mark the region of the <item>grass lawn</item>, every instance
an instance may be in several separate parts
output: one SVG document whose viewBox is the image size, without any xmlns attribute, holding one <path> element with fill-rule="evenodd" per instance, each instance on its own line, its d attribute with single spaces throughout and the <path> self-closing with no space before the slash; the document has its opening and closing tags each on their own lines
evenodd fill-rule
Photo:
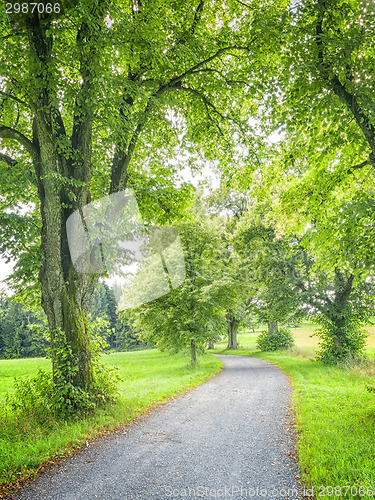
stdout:
<svg viewBox="0 0 375 500">
<path fill-rule="evenodd" d="M 371 361 L 365 365 L 350 367 L 340 367 L 326 366 L 314 360 L 314 355 L 317 339 L 308 337 L 314 329 L 314 325 L 306 324 L 295 330 L 296 347 L 287 352 L 263 353 L 256 351 L 255 344 L 256 337 L 261 329 L 255 332 L 244 331 L 237 336 L 241 350 L 235 351 L 224 351 L 225 343 L 217 344 L 214 352 L 224 352 L 231 354 L 255 356 L 275 363 L 289 376 L 294 389 L 293 405 L 296 416 L 297 447 L 302 476 L 306 488 L 314 487 L 314 498 L 343 498 L 354 499 L 375 497 L 375 393 L 367 391 L 366 386 L 375 386 L 375 336 L 374 327 L 369 328 L 370 334 L 368 352 Z"/>
<path fill-rule="evenodd" d="M 66 422 L 52 420 L 41 424 L 30 418 L 22 421 L 9 417 L 0 422 L 0 499 L 4 496 L 9 486 L 35 473 L 44 464 L 67 455 L 89 440 L 127 423 L 153 406 L 203 382 L 221 370 L 221 361 L 210 355 L 200 356 L 198 368 L 192 368 L 188 357 L 164 353 L 154 350 L 143 350 L 134 352 L 115 353 L 105 357 L 105 363 L 117 366 L 121 374 L 121 398 L 117 404 L 99 411 L 94 415 Z M 25 375 L 34 376 L 39 368 L 50 369 L 50 361 L 40 358 L 29 359 L 0 360 L 0 404 L 7 390 L 12 390 L 13 378 Z"/>
<path fill-rule="evenodd" d="M 305 322 L 300 326 L 295 328 L 291 328 L 295 342 L 295 349 L 300 352 L 304 352 L 313 356 L 318 345 L 319 340 L 317 336 L 313 336 L 314 331 L 318 328 L 317 324 Z M 238 333 L 238 344 L 240 349 L 251 350 L 256 350 L 256 339 L 260 332 L 267 329 L 266 325 L 256 327 L 254 332 L 250 329 L 244 329 Z M 367 340 L 367 347 L 371 349 L 375 347 L 375 326 L 369 326 L 365 328 L 369 332 L 369 336 Z M 222 341 L 215 344 L 215 349 L 225 349 L 227 343 L 224 338 Z"/>
</svg>

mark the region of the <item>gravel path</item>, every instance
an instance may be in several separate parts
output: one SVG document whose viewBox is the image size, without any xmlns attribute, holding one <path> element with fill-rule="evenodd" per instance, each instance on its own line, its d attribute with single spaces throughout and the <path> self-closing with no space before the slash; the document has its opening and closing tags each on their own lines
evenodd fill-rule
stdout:
<svg viewBox="0 0 375 500">
<path fill-rule="evenodd" d="M 203 385 L 157 408 L 114 434 L 96 441 L 70 458 L 40 474 L 35 482 L 11 496 L 15 500 L 39 500 L 43 499 L 64 500 L 117 500 L 183 498 L 262 498 L 271 499 L 300 498 L 298 482 L 298 468 L 293 457 L 293 429 L 288 423 L 290 416 L 288 412 L 291 390 L 287 377 L 275 366 L 260 359 L 231 355 L 218 355 L 224 362 L 223 371 Z"/>
</svg>

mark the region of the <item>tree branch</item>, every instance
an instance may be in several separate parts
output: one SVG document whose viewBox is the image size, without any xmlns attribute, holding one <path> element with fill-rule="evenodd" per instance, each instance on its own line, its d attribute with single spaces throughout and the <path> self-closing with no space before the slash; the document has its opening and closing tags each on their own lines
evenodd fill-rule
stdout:
<svg viewBox="0 0 375 500">
<path fill-rule="evenodd" d="M 24 135 L 18 131 L 12 128 L 4 126 L 0 126 L 0 137 L 13 139 L 19 142 L 30 154 L 34 161 L 37 157 L 38 153 L 38 149 L 36 145 Z"/>
<path fill-rule="evenodd" d="M 342 102 L 346 105 L 348 109 L 353 115 L 357 124 L 362 131 L 371 149 L 373 154 L 375 155 L 375 128 L 370 122 L 368 118 L 360 109 L 357 102 L 355 95 L 347 91 L 344 86 L 340 81 L 336 74 L 331 80 L 332 89 Z"/>
<path fill-rule="evenodd" d="M 7 35 L 6 35 L 1 38 L 3 41 L 8 39 L 14 36 L 26 36 L 27 34 L 27 32 L 23 32 L 15 31 L 11 33 Z"/>
<path fill-rule="evenodd" d="M 356 165 L 350 167 L 347 171 L 347 173 L 352 174 L 353 174 L 355 170 L 358 170 L 363 168 L 368 165 L 374 165 L 374 157 L 373 159 L 371 154 L 368 159 L 363 162 Z"/>
<path fill-rule="evenodd" d="M 181 87 L 181 90 L 190 92 L 198 96 L 203 102 L 206 109 L 207 115 L 211 122 L 214 124 L 218 131 L 220 135 L 224 138 L 228 145 L 229 143 L 225 137 L 225 135 L 217 121 L 213 119 L 210 112 L 209 108 L 210 108 L 219 116 L 220 116 L 223 121 L 225 121 L 226 117 L 202 94 L 194 89 L 193 89 L 189 87 Z"/>
<path fill-rule="evenodd" d="M 192 24 L 189 30 L 190 35 L 194 35 L 196 28 L 200 21 L 202 16 L 204 5 L 204 0 L 201 0 L 195 12 L 194 19 Z"/>
<path fill-rule="evenodd" d="M 7 98 L 10 98 L 23 105 L 29 106 L 27 105 L 29 104 L 13 95 L 2 91 L 0 89 L 0 94 L 3 96 Z"/>
<path fill-rule="evenodd" d="M 149 101 L 146 107 L 142 118 L 137 125 L 132 135 L 132 137 L 126 150 L 124 151 L 121 144 L 117 145 L 113 159 L 111 171 L 111 178 L 110 193 L 114 193 L 122 190 L 126 188 L 128 176 L 128 167 L 133 154 L 141 132 L 148 118 L 148 114 L 152 106 L 151 101 Z"/>
<path fill-rule="evenodd" d="M 241 84 L 248 85 L 249 83 L 248 81 L 244 80 L 233 80 L 229 79 L 220 71 L 216 69 L 212 68 L 202 68 L 200 69 L 192 72 L 191 74 L 199 74 L 207 72 L 210 73 L 217 73 L 228 85 L 237 84 Z"/>
<path fill-rule="evenodd" d="M 247 7 L 248 8 L 252 8 L 252 6 L 246 3 L 241 1 L 242 0 L 236 0 L 237 2 L 243 6 Z"/>
<path fill-rule="evenodd" d="M 209 101 L 205 95 L 193 88 L 189 87 L 181 87 L 181 90 L 189 92 L 195 95 L 201 99 L 204 103 L 206 105 L 212 109 L 218 116 L 224 120 L 230 120 L 231 118 L 227 116 L 222 114 L 216 107 L 216 106 Z"/>
<path fill-rule="evenodd" d="M 205 95 L 195 89 L 188 87 L 184 87 L 180 87 L 181 90 L 190 92 L 194 94 L 202 100 L 205 106 L 209 119 L 214 123 L 218 130 L 221 135 L 225 138 L 225 134 L 222 131 L 218 123 L 212 118 L 208 108 L 211 108 L 215 114 L 216 114 L 224 121 L 229 121 L 236 125 L 245 139 L 246 139 L 246 132 L 244 129 L 243 124 L 231 116 L 225 115 L 218 110 L 216 106 L 209 101 Z M 260 161 L 255 151 L 252 148 L 252 152 L 260 165 Z"/>
<path fill-rule="evenodd" d="M 220 49 L 214 54 L 206 59 L 200 62 L 193 66 L 188 70 L 178 76 L 171 78 L 167 83 L 163 85 L 154 93 L 153 97 L 157 97 L 169 88 L 176 87 L 176 84 L 178 84 L 185 78 L 198 70 L 198 69 L 212 61 L 218 58 L 223 54 L 231 50 L 235 50 L 250 51 L 250 45 L 255 39 L 255 38 L 250 41 L 248 46 L 234 46 L 224 47 Z"/>
<path fill-rule="evenodd" d="M 200 2 L 196 9 L 194 14 L 194 18 L 190 27 L 183 31 L 183 32 L 177 39 L 176 43 L 182 46 L 185 45 L 189 37 L 194 35 L 196 31 L 196 29 L 202 17 L 205 0 L 200 0 Z"/>
<path fill-rule="evenodd" d="M 110 193 L 125 189 L 128 175 L 127 170 L 141 132 L 150 115 L 154 100 L 164 94 L 167 90 L 172 89 L 181 88 L 181 81 L 192 73 L 230 50 L 241 50 L 250 51 L 250 45 L 256 39 L 254 38 L 249 42 L 249 46 L 231 46 L 222 48 L 218 50 L 211 56 L 201 61 L 180 75 L 173 77 L 166 83 L 160 86 L 149 98 L 141 119 L 139 121 L 133 133 L 130 141 L 127 147 L 123 144 L 117 145 L 113 159 L 112 165 Z M 217 114 L 225 118 L 212 104 L 212 109 L 215 109 Z M 224 135 L 219 126 L 219 132 Z M 206 106 L 210 105 L 205 103 Z M 217 122 L 215 122 L 217 127 Z"/>
<path fill-rule="evenodd" d="M 318 2 L 319 14 L 315 30 L 315 40 L 317 47 L 318 63 L 318 69 L 322 77 L 329 85 L 329 87 L 346 106 L 347 108 L 352 114 L 358 126 L 362 131 L 369 145 L 373 155 L 375 155 L 375 128 L 372 124 L 367 116 L 362 111 L 359 106 L 355 95 L 347 90 L 336 74 L 331 78 L 330 73 L 332 69 L 325 60 L 322 39 L 324 35 L 323 25 L 324 17 L 327 11 L 326 2 L 325 0 L 319 0 Z"/>
<path fill-rule="evenodd" d="M 2 161 L 6 163 L 10 166 L 15 166 L 17 164 L 17 160 L 15 160 L 7 155 L 0 152 L 0 161 Z"/>
</svg>

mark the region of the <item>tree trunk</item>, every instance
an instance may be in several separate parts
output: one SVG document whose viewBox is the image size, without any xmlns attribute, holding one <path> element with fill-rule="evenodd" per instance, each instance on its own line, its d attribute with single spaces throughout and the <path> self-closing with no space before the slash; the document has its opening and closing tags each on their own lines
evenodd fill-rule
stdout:
<svg viewBox="0 0 375 500">
<path fill-rule="evenodd" d="M 61 379 L 85 390 L 90 390 L 93 382 L 93 370 L 91 360 L 91 351 L 88 333 L 88 312 L 92 294 L 98 279 L 97 275 L 78 273 L 74 268 L 71 260 L 66 229 L 66 220 L 73 211 L 90 202 L 89 183 L 90 175 L 86 172 L 87 183 L 83 186 L 75 189 L 75 202 L 70 201 L 71 190 L 57 176 L 66 174 L 67 165 L 65 159 L 58 154 L 54 142 L 55 132 L 43 115 L 37 115 L 34 126 L 34 139 L 41 149 L 35 169 L 38 175 L 38 187 L 42 220 L 41 244 L 42 262 L 39 274 L 42 293 L 42 306 L 47 316 L 51 338 L 51 345 L 53 357 L 53 371 L 56 382 L 58 372 Z"/>
<path fill-rule="evenodd" d="M 98 278 L 94 275 L 77 274 L 72 264 L 67 246 L 65 230 L 65 218 L 62 208 L 55 203 L 57 197 L 49 193 L 42 202 L 42 215 L 43 223 L 41 248 L 43 253 L 43 261 L 39 276 L 42 287 L 42 305 L 48 319 L 53 357 L 53 371 L 56 382 L 57 373 L 66 382 L 86 390 L 90 390 L 93 382 L 93 370 L 91 360 L 91 350 L 88 332 L 88 310 L 91 296 Z"/>
<path fill-rule="evenodd" d="M 208 349 L 214 349 L 214 344 L 213 340 L 209 340 L 208 345 Z"/>
<path fill-rule="evenodd" d="M 191 342 L 190 347 L 191 361 L 192 365 L 196 365 L 197 361 L 196 346 L 195 342 L 192 339 Z"/>
<path fill-rule="evenodd" d="M 333 332 L 333 343 L 336 351 L 337 359 L 348 353 L 348 346 L 350 343 L 350 337 L 352 329 L 350 307 L 348 309 L 348 300 L 353 290 L 354 274 L 347 276 L 335 267 L 334 296 L 330 301 L 326 309 L 326 316 L 332 323 L 334 327 Z"/>
<path fill-rule="evenodd" d="M 68 137 L 58 105 L 56 80 L 53 75 L 54 67 L 52 52 L 53 40 L 50 30 L 50 21 L 42 23 L 37 15 L 26 19 L 26 27 L 34 63 L 31 67 L 30 81 L 34 84 L 30 97 L 34 114 L 32 132 L 32 156 L 37 182 L 42 222 L 41 239 L 41 265 L 39 273 L 42 295 L 42 306 L 47 316 L 51 338 L 54 379 L 87 390 L 92 389 L 93 373 L 90 343 L 88 333 L 88 308 L 98 275 L 77 273 L 72 264 L 66 232 L 66 221 L 70 214 L 90 202 L 90 185 L 92 177 L 92 164 L 91 160 L 93 108 L 88 104 L 93 92 L 92 84 L 94 80 L 90 65 L 96 58 L 96 43 L 87 44 L 91 39 L 90 26 L 83 22 L 77 34 L 77 47 L 80 54 L 80 69 L 82 84 L 77 96 L 72 124 L 72 135 Z M 98 19 L 104 16 L 104 9 L 98 9 Z"/>
<path fill-rule="evenodd" d="M 278 332 L 278 322 L 276 321 L 268 321 L 268 333 L 271 334 L 277 334 Z"/>
<path fill-rule="evenodd" d="M 228 340 L 227 349 L 232 350 L 236 350 L 237 348 L 237 334 L 238 330 L 239 322 L 236 318 L 233 313 L 229 312 L 227 315 Z"/>
</svg>

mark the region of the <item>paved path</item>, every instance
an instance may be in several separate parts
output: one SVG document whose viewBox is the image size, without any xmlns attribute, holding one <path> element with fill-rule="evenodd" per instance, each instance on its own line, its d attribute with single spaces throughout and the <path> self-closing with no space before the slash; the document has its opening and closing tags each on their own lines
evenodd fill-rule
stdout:
<svg viewBox="0 0 375 500">
<path fill-rule="evenodd" d="M 275 366 L 259 359 L 232 355 L 219 355 L 224 362 L 224 371 L 203 385 L 157 408 L 111 436 L 100 439 L 86 448 L 43 473 L 31 484 L 11 497 L 18 500 L 39 500 L 43 499 L 64 500 L 116 500 L 184 498 L 258 498 L 275 499 L 298 498 L 298 468 L 294 460 L 292 427 L 287 425 L 290 416 L 288 412 L 291 390 L 287 377 Z"/>
</svg>

